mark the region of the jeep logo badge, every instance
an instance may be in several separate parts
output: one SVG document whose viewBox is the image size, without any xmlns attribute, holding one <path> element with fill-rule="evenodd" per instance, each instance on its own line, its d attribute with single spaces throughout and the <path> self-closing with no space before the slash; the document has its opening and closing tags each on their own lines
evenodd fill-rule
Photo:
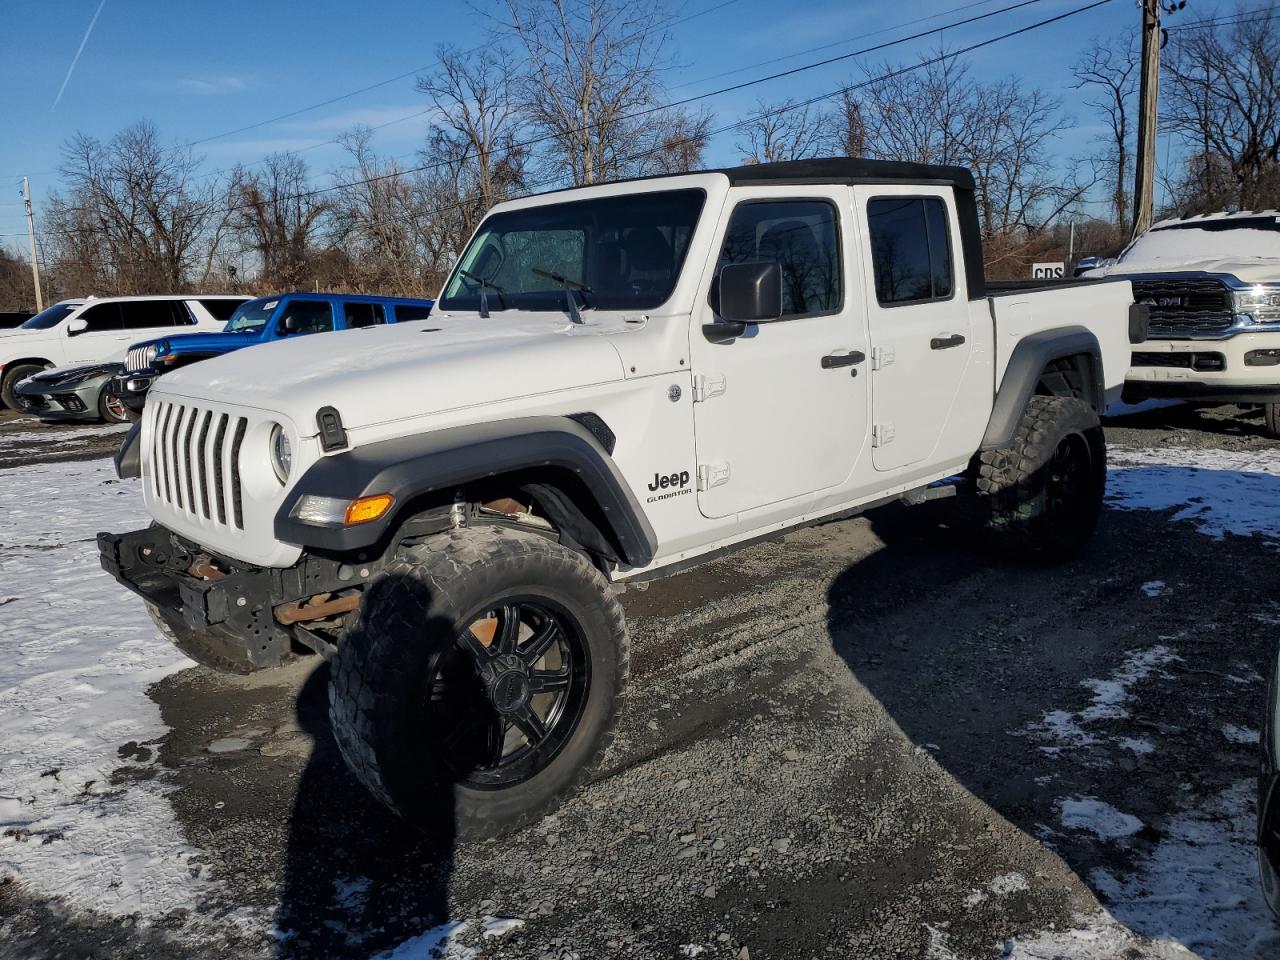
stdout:
<svg viewBox="0 0 1280 960">
<path fill-rule="evenodd" d="M 653 479 L 647 486 L 648 490 L 656 495 L 648 497 L 647 502 L 651 503 L 690 493 L 691 489 L 689 486 L 691 475 L 689 471 L 684 470 L 667 474 L 655 473 Z M 667 491 L 662 493 L 656 491 Z"/>
</svg>

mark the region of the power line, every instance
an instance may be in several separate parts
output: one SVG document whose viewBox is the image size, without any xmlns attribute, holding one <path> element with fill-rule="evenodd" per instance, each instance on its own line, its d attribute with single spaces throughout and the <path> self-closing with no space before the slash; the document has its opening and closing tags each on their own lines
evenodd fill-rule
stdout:
<svg viewBox="0 0 1280 960">
<path fill-rule="evenodd" d="M 709 137 L 740 128 L 759 120 L 799 109 L 920 69 L 1082 14 L 1109 4 L 1113 0 L 1095 0 L 1095 2 L 976 43 L 852 84 L 846 84 L 833 91 L 802 101 L 782 105 L 769 111 L 758 113 L 708 132 Z M 620 118 L 624 121 L 641 117 L 847 59 L 868 52 L 873 52 L 959 26 L 1025 7 L 1044 0 L 1024 0 L 1001 9 L 864 49 L 684 99 L 671 104 L 645 109 Z M 444 166 L 442 161 L 280 197 L 279 202 L 302 199 L 404 176 Z M 692 142 L 696 137 L 643 152 L 621 162 L 630 163 L 670 147 Z M 206 212 L 205 216 L 229 215 L 250 206 L 244 203 Z M 549 140 L 549 135 L 515 144 L 501 155 Z M 536 182 L 535 186 L 553 185 L 563 179 L 558 175 L 544 182 Z M 458 202 L 456 209 L 471 203 L 473 199 Z M 175 222 L 192 219 L 197 215 L 175 218 Z M 573 132 L 584 132 L 597 125 L 589 125 Z"/>
<path fill-rule="evenodd" d="M 440 62 L 438 57 L 432 63 L 421 66 L 381 81 L 267 119 L 192 141 L 190 145 L 195 146 L 228 136 L 256 129 L 312 111 L 391 84 L 426 71 Z M 644 31 L 640 35 L 650 32 L 659 25 L 674 26 L 726 7 L 741 0 L 721 0 L 719 4 L 682 18 L 665 18 Z M 461 52 L 462 56 L 485 49 L 491 45 L 482 44 Z"/>
</svg>

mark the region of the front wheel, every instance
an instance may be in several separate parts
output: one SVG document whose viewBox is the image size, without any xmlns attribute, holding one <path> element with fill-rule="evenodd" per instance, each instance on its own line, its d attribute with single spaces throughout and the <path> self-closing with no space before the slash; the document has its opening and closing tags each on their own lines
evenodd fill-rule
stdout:
<svg viewBox="0 0 1280 960">
<path fill-rule="evenodd" d="M 408 822 L 429 833 L 453 828 L 467 837 L 497 836 L 550 812 L 597 765 L 610 738 L 628 668 L 628 642 L 621 610 L 602 575 L 582 556 L 536 533 L 478 526 L 435 536 L 408 550 L 403 561 L 392 564 L 366 591 L 358 614 L 340 640 L 330 683 L 330 715 L 335 738 L 354 775 L 377 797 Z"/>
<path fill-rule="evenodd" d="M 34 364 L 20 364 L 6 370 L 0 384 L 0 399 L 7 408 L 14 410 L 20 410 L 15 391 L 18 383 L 27 378 L 44 371 L 45 366 Z"/>
<path fill-rule="evenodd" d="M 117 424 L 130 422 L 129 412 L 120 398 L 111 391 L 109 384 L 103 387 L 99 394 L 98 407 L 99 415 L 103 422 L 109 424 Z"/>
<path fill-rule="evenodd" d="M 973 468 L 975 484 L 983 506 L 984 523 L 998 544 L 1026 558 L 1052 563 L 1070 559 L 1082 549 L 1096 526 L 1103 505 L 1106 471 L 1105 443 L 1098 416 L 1088 404 L 1075 398 L 1032 396 L 1010 447 L 979 453 Z"/>
<path fill-rule="evenodd" d="M 1264 415 L 1264 426 L 1266 435 L 1271 438 L 1276 439 L 1280 439 L 1280 403 L 1274 402 L 1270 402 L 1263 405 Z"/>
</svg>

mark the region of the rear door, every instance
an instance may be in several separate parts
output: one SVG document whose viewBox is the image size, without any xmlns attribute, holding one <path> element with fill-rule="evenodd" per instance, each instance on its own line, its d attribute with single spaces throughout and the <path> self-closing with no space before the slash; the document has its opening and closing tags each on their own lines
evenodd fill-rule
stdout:
<svg viewBox="0 0 1280 960">
<path fill-rule="evenodd" d="M 861 185 L 854 188 L 856 209 L 862 219 L 862 268 L 866 288 L 871 343 L 872 423 L 872 461 L 877 471 L 891 471 L 932 460 L 945 430 L 973 353 L 974 339 L 960 252 L 962 247 L 951 190 L 907 185 Z"/>
<path fill-rule="evenodd" d="M 750 188 L 734 191 L 735 204 L 727 213 L 709 298 L 694 315 L 690 350 L 695 378 L 696 486 L 702 515 L 719 518 L 805 497 L 811 499 L 846 482 L 865 443 L 867 422 L 867 379 L 856 359 L 867 350 L 860 275 L 851 268 L 850 195 L 847 186 L 817 185 Z M 782 270 L 783 314 L 781 320 L 748 325 L 744 334 L 728 342 L 706 334 L 702 326 L 716 323 L 718 273 L 725 264 L 776 259 Z"/>
</svg>

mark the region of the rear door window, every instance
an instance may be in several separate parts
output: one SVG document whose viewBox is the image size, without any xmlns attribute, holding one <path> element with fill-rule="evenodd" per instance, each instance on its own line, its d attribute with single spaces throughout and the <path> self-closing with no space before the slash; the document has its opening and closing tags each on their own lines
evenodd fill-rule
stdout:
<svg viewBox="0 0 1280 960">
<path fill-rule="evenodd" d="M 395 321 L 399 323 L 407 322 L 417 320 L 426 320 L 430 315 L 431 307 L 422 305 L 404 304 L 398 304 L 394 306 Z"/>
<path fill-rule="evenodd" d="M 191 319 L 184 304 L 179 301 L 156 300 L 154 301 L 127 301 L 120 304 L 123 317 L 123 325 L 125 329 L 139 329 L 191 324 Z"/>
<path fill-rule="evenodd" d="M 210 314 L 214 318 L 221 321 L 228 321 L 243 301 L 232 299 L 208 299 L 198 301 Z"/>
<path fill-rule="evenodd" d="M 343 306 L 346 327 L 350 329 L 368 327 L 385 324 L 387 319 L 382 304 L 350 302 Z"/>
<path fill-rule="evenodd" d="M 896 197 L 873 199 L 866 203 L 877 299 L 882 306 L 946 299 L 951 296 L 953 288 L 953 271 L 946 209 L 943 200 L 935 197 Z"/>
<path fill-rule="evenodd" d="M 277 331 L 280 336 L 290 336 L 305 335 L 332 331 L 334 327 L 333 312 L 328 301 L 296 299 L 287 303 L 278 320 Z"/>
</svg>

